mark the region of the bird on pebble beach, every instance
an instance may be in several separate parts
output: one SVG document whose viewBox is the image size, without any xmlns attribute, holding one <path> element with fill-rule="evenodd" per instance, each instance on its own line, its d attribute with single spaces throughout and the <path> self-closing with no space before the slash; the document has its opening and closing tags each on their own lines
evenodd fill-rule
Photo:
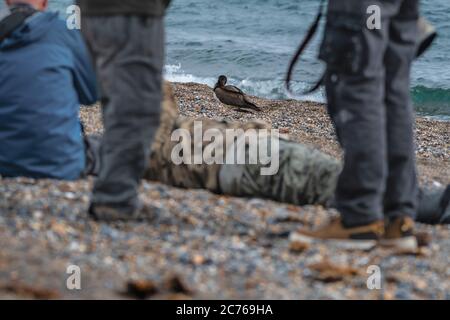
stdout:
<svg viewBox="0 0 450 320">
<path fill-rule="evenodd" d="M 261 108 L 249 100 L 245 93 L 241 90 L 235 86 L 230 85 L 226 85 L 227 81 L 227 76 L 221 75 L 218 80 L 213 90 L 216 97 L 223 104 L 235 107 L 240 111 L 246 112 L 249 109 L 257 111 L 261 111 Z"/>
</svg>

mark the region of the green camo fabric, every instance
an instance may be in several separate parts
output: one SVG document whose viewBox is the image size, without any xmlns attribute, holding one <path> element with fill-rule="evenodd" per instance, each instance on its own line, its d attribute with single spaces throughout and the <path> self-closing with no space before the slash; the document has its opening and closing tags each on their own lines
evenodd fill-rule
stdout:
<svg viewBox="0 0 450 320">
<path fill-rule="evenodd" d="M 223 133 L 227 129 L 259 129 L 270 128 L 265 124 L 255 121 L 245 123 L 212 120 L 214 119 L 197 119 L 179 116 L 178 107 L 170 85 L 165 82 L 160 126 L 153 142 L 149 166 L 145 178 L 149 180 L 156 180 L 166 184 L 184 188 L 202 188 L 214 192 L 235 196 L 268 198 L 277 201 L 299 205 L 308 204 L 327 204 L 333 197 L 341 165 L 338 160 L 316 149 L 310 148 L 302 144 L 281 138 L 279 145 L 279 168 L 278 173 L 272 176 L 262 176 L 260 171 L 263 165 L 205 165 L 175 165 L 171 159 L 171 153 L 176 142 L 171 141 L 170 137 L 173 130 L 181 128 L 193 132 L 194 120 L 201 120 L 203 124 L 203 131 L 213 128 L 218 129 Z M 246 151 L 246 156 L 249 160 L 249 148 L 247 144 Z M 272 139 L 269 134 L 266 139 Z M 229 142 L 225 145 L 230 146 Z M 224 149 L 229 152 L 228 148 Z"/>
<path fill-rule="evenodd" d="M 279 170 L 277 174 L 264 176 L 260 172 L 262 165 L 223 165 L 219 175 L 219 181 L 222 193 L 238 196 L 267 198 L 281 202 L 290 203 L 297 205 L 314 204 L 326 204 L 330 202 L 333 197 L 337 181 L 341 168 L 339 161 L 317 150 L 295 142 L 282 139 L 280 140 L 279 163 Z"/>
</svg>

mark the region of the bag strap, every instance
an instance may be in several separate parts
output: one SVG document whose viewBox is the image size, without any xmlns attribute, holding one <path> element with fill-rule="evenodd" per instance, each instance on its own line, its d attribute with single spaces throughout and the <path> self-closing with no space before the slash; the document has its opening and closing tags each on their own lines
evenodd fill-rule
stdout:
<svg viewBox="0 0 450 320">
<path fill-rule="evenodd" d="M 305 37 L 298 48 L 290 63 L 285 81 L 286 90 L 291 94 L 293 94 L 290 87 L 290 84 L 295 65 L 302 54 L 315 34 L 318 28 L 320 22 L 323 15 L 323 11 L 325 4 L 325 0 L 321 0 L 318 13 L 315 20 L 310 27 Z M 320 87 L 323 82 L 325 77 L 324 78 L 324 74 L 319 81 L 312 87 L 302 92 L 301 95 L 306 95 L 311 93 L 315 91 Z"/>
<path fill-rule="evenodd" d="M 11 14 L 10 14 L 0 21 L 0 42 L 7 38 L 10 34 L 24 23 L 26 19 L 38 11 L 30 6 L 26 5 L 20 5 L 15 7 L 11 10 Z"/>
</svg>

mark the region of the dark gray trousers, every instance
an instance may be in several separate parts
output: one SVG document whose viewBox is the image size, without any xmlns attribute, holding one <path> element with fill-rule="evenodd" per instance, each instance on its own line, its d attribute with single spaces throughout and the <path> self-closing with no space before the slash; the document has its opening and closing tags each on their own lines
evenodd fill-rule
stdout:
<svg viewBox="0 0 450 320">
<path fill-rule="evenodd" d="M 326 87 L 329 113 L 334 123 L 339 141 L 345 152 L 343 170 L 339 178 L 336 193 L 336 205 L 342 216 L 344 225 L 348 227 L 363 225 L 385 217 L 392 218 L 399 216 L 415 216 L 417 207 L 417 189 L 413 133 L 414 115 L 410 95 L 410 68 L 415 55 L 417 38 L 418 0 L 334 0 L 329 2 L 326 31 L 321 48 L 320 56 L 327 64 Z M 367 27 L 367 21 L 371 14 L 366 13 L 370 5 L 377 5 L 381 14 L 381 28 L 372 30 Z"/>
<path fill-rule="evenodd" d="M 100 172 L 94 186 L 92 201 L 93 205 L 106 205 L 128 212 L 135 210 L 138 204 L 138 189 L 140 181 L 148 164 L 151 143 L 159 124 L 162 89 L 162 73 L 164 53 L 164 36 L 163 17 L 123 16 L 83 17 L 82 31 L 86 39 L 94 60 L 102 97 L 102 111 L 104 126 L 104 133 L 100 147 Z"/>
</svg>

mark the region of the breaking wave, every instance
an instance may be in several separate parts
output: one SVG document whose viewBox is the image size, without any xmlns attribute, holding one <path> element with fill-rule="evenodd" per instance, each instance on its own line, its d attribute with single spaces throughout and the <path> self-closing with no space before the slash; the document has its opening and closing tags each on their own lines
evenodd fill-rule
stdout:
<svg viewBox="0 0 450 320">
<path fill-rule="evenodd" d="M 305 101 L 322 102 L 326 102 L 324 90 L 322 89 L 308 96 L 303 96 L 289 97 L 284 87 L 283 79 L 266 80 L 244 79 L 229 78 L 229 83 L 238 86 L 245 92 L 251 95 L 272 99 L 287 99 L 292 98 Z M 432 116 L 438 119 L 450 120 L 450 89 L 430 88 L 423 86 L 416 86 L 412 88 L 412 97 L 417 112 L 422 115 L 427 116 Z M 217 77 L 201 77 L 186 73 L 182 69 L 180 64 L 174 65 L 165 65 L 165 79 L 172 82 L 182 82 L 180 83 L 192 82 L 204 84 L 213 87 L 217 80 Z M 304 83 L 294 81 L 292 86 L 293 92 L 299 92 L 305 89 L 307 85 Z"/>
<path fill-rule="evenodd" d="M 412 95 L 415 107 L 418 113 L 428 116 L 434 116 L 441 119 L 450 120 L 450 89 L 438 88 L 430 88 L 423 86 L 416 86 L 412 88 Z"/>
<path fill-rule="evenodd" d="M 319 102 L 325 102 L 325 97 L 322 90 L 307 96 L 297 97 L 289 97 L 285 91 L 283 79 L 256 80 L 254 79 L 238 79 L 230 77 L 228 79 L 229 84 L 235 85 L 242 89 L 247 94 L 270 99 L 284 99 L 293 98 L 301 100 Z M 166 80 L 173 82 L 179 82 L 181 83 L 192 82 L 204 84 L 213 87 L 217 80 L 217 77 L 200 77 L 187 73 L 183 71 L 180 64 L 175 65 L 166 65 L 164 71 Z M 294 92 L 299 92 L 306 88 L 306 84 L 293 81 L 292 88 Z"/>
</svg>

